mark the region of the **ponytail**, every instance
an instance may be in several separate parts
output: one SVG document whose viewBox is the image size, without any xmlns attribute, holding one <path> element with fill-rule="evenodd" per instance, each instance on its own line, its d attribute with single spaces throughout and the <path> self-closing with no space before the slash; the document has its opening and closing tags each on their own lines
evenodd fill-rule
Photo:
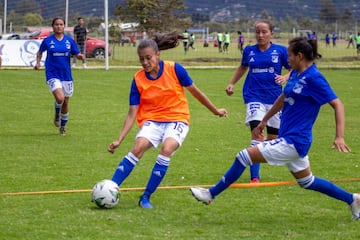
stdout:
<svg viewBox="0 0 360 240">
<path fill-rule="evenodd" d="M 307 60 L 312 61 L 319 59 L 322 57 L 318 52 L 317 41 L 312 39 L 308 39 L 305 37 L 298 37 L 291 39 L 289 42 L 289 49 L 295 54 L 297 54 L 301 52 Z"/>
<path fill-rule="evenodd" d="M 172 32 L 170 33 L 157 33 L 150 39 L 145 39 L 141 41 L 138 47 L 138 51 L 144 48 L 149 47 L 153 48 L 156 51 L 165 50 L 177 47 L 179 44 L 179 40 L 184 39 L 186 39 L 184 37 L 176 32 Z"/>
</svg>

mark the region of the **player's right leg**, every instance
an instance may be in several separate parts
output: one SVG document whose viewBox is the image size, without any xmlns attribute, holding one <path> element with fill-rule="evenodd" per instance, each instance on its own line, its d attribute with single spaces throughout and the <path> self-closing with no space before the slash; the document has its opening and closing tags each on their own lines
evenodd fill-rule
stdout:
<svg viewBox="0 0 360 240">
<path fill-rule="evenodd" d="M 46 82 L 55 99 L 54 104 L 55 111 L 54 120 L 54 125 L 57 127 L 61 126 L 60 125 L 60 114 L 61 108 L 65 98 L 64 93 L 62 89 L 62 85 L 60 80 L 58 79 L 52 78 L 54 79 L 50 79 Z"/>
<path fill-rule="evenodd" d="M 353 194 L 346 191 L 335 184 L 325 179 L 320 178 L 313 175 L 309 166 L 302 168 L 303 162 L 295 161 L 297 162 L 292 163 L 288 165 L 291 172 L 300 186 L 305 189 L 307 189 L 319 192 L 328 195 L 328 196 L 344 202 L 348 204 L 352 213 L 352 217 L 355 221 L 360 218 L 360 194 Z"/>
</svg>

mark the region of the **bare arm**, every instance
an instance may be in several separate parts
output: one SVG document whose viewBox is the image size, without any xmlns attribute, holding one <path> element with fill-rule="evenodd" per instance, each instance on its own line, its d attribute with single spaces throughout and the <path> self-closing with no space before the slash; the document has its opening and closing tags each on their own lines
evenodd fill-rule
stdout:
<svg viewBox="0 0 360 240">
<path fill-rule="evenodd" d="M 136 119 L 136 114 L 138 110 L 138 105 L 134 105 L 129 107 L 128 113 L 126 117 L 121 130 L 119 134 L 118 138 L 109 145 L 107 150 L 111 153 L 114 153 L 116 148 L 120 145 L 123 140 L 124 140 L 128 133 L 131 129 Z"/>
<path fill-rule="evenodd" d="M 187 87 L 186 87 L 189 92 L 202 104 L 206 107 L 213 113 L 218 116 L 222 117 L 226 117 L 227 115 L 227 110 L 223 108 L 217 108 L 205 94 L 193 83 L 193 84 Z"/>
<path fill-rule="evenodd" d="M 40 67 L 40 63 L 42 56 L 42 52 L 37 52 L 36 57 L 36 63 L 34 67 L 35 70 L 39 70 L 41 66 Z"/>
<path fill-rule="evenodd" d="M 275 74 L 275 82 L 280 85 L 281 85 L 287 82 L 290 76 L 291 70 L 289 70 L 288 73 L 287 73 L 283 75 L 281 75 Z"/>
<path fill-rule="evenodd" d="M 344 107 L 341 101 L 337 98 L 329 102 L 329 103 L 334 110 L 335 112 L 336 135 L 335 138 L 332 148 L 336 149 L 341 152 L 350 152 L 351 150 L 346 144 L 344 138 L 345 120 Z"/>
<path fill-rule="evenodd" d="M 86 59 L 85 58 L 85 55 L 80 53 L 76 55 L 75 55 L 77 59 L 82 60 Z"/>
<path fill-rule="evenodd" d="M 232 78 L 225 91 L 226 91 L 227 95 L 231 96 L 234 92 L 233 90 L 234 86 L 240 79 L 245 73 L 247 71 L 248 67 L 240 65 L 236 70 Z"/>
</svg>

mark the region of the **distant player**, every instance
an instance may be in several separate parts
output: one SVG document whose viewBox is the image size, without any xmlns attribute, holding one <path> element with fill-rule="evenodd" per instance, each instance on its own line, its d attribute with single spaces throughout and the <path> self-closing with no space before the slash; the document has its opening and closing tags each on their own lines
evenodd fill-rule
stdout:
<svg viewBox="0 0 360 240">
<path fill-rule="evenodd" d="M 243 53 L 245 40 L 244 36 L 243 36 L 241 31 L 238 31 L 238 49 L 239 49 L 241 54 Z"/>
<path fill-rule="evenodd" d="M 70 60 L 72 54 L 79 59 L 83 60 L 85 55 L 81 54 L 75 41 L 64 34 L 65 22 L 62 18 L 53 18 L 52 25 L 54 34 L 44 39 L 39 48 L 36 58 L 36 63 L 35 68 L 36 70 L 40 69 L 40 64 L 43 52 L 47 51 L 47 54 L 45 64 L 46 82 L 55 98 L 54 107 L 55 105 L 55 112 L 54 123 L 56 127 L 59 127 L 59 131 L 61 135 L 65 135 L 66 133 L 65 127 L 68 121 L 69 113 L 69 98 L 72 96 L 74 87 L 73 82 L 73 78 L 71 73 Z"/>
</svg>

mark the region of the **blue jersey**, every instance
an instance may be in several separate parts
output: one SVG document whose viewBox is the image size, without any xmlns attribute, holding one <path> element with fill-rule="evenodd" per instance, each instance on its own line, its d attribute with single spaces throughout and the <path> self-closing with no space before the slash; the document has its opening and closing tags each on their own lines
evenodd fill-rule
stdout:
<svg viewBox="0 0 360 240">
<path fill-rule="evenodd" d="M 39 48 L 39 52 L 47 51 L 46 62 L 45 60 L 46 78 L 48 80 L 54 78 L 59 79 L 62 81 L 72 81 L 73 79 L 71 74 L 71 70 L 70 63 L 71 55 L 76 55 L 80 53 L 77 45 L 73 39 L 65 35 L 64 35 L 63 39 L 59 41 L 53 34 L 43 40 Z"/>
<path fill-rule="evenodd" d="M 177 78 L 179 81 L 181 86 L 186 87 L 187 87 L 193 84 L 193 80 L 191 78 L 188 74 L 186 70 L 181 64 L 177 63 L 175 63 L 175 70 Z M 132 82 L 130 94 L 130 98 L 129 99 L 130 105 L 139 105 L 140 103 L 140 94 L 138 90 L 134 79 Z M 150 80 L 155 80 L 162 75 L 164 66 L 164 62 L 160 60 L 160 67 L 157 78 L 152 78 L 149 73 L 146 73 L 146 77 Z"/>
<path fill-rule="evenodd" d="M 264 51 L 260 51 L 257 45 L 247 46 L 244 50 L 241 65 L 248 67 L 248 73 L 245 80 L 243 88 L 243 97 L 245 103 L 254 102 L 260 102 L 266 104 L 273 104 L 282 91 L 282 86 L 275 83 L 275 74 L 281 74 L 282 66 L 289 70 L 287 51 L 287 47 L 271 43 L 271 47 Z"/>
<path fill-rule="evenodd" d="M 284 106 L 282 110 L 281 121 L 279 133 L 279 137 L 283 137 L 290 144 L 294 144 L 298 154 L 302 157 L 306 156 L 311 146 L 312 140 L 312 128 L 317 117 L 321 106 L 322 105 L 338 98 L 323 75 L 318 70 L 315 64 L 314 64 L 302 73 L 298 75 L 298 72 L 293 70 L 283 92 L 285 97 Z"/>
</svg>

